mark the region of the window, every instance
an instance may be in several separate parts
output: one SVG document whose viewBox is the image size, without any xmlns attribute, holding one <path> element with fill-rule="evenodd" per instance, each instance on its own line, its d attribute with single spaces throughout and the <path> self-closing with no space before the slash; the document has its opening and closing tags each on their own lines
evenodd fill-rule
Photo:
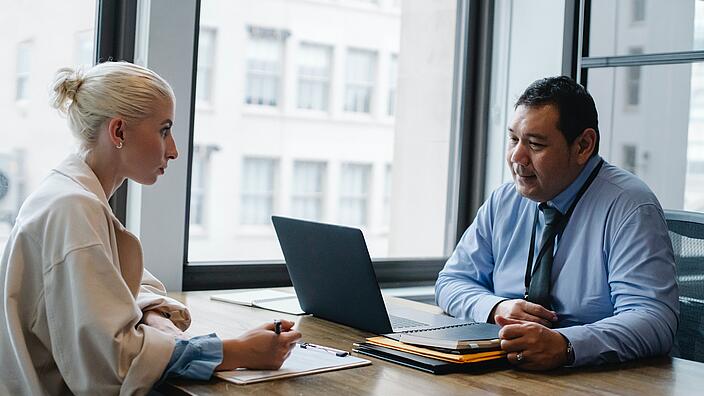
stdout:
<svg viewBox="0 0 704 396">
<path fill-rule="evenodd" d="M 275 107 L 279 104 L 281 79 L 283 67 L 283 41 L 286 36 L 275 30 L 271 29 L 249 27 L 249 40 L 247 48 L 247 83 L 245 102 L 250 104 Z"/>
<path fill-rule="evenodd" d="M 218 151 L 218 147 L 211 145 L 195 145 L 193 148 L 193 156 L 191 174 L 191 187 L 190 218 L 191 232 L 201 232 L 206 225 L 206 202 L 208 187 L 208 176 L 210 172 L 210 158 L 213 152 Z"/>
<path fill-rule="evenodd" d="M 261 158 L 245 158 L 243 162 L 242 180 L 241 184 L 242 188 L 240 214 L 240 223 L 246 225 L 265 225 L 270 223 L 270 217 L 273 213 L 274 209 L 275 191 L 277 180 L 277 161 L 273 159 Z"/>
<path fill-rule="evenodd" d="M 368 218 L 371 165 L 361 164 L 343 164 L 341 169 L 339 209 L 339 223 L 357 226 L 363 226 L 367 225 L 369 218 Z"/>
<path fill-rule="evenodd" d="M 388 115 L 393 116 L 395 113 L 396 91 L 398 75 L 398 58 L 395 54 L 390 57 L 389 72 L 389 83 L 388 106 Z"/>
<path fill-rule="evenodd" d="M 49 104 L 49 85 L 59 68 L 92 64 L 93 40 L 95 34 L 96 0 L 74 0 L 68 8 L 64 2 L 18 2 L 4 8 L 0 14 L 0 24 L 3 32 L 0 36 L 0 47 L 6 72 L 0 74 L 0 84 L 6 93 L 0 96 L 0 111 L 3 123 L 2 140 L 0 147 L 0 256 L 2 256 L 7 239 L 20 207 L 29 194 L 33 192 L 52 169 L 60 163 L 76 146 L 65 117 L 60 116 Z"/>
<path fill-rule="evenodd" d="M 626 81 L 626 106 L 635 107 L 639 105 L 640 101 L 641 69 L 638 65 L 633 67 L 629 67 L 625 69 L 626 75 L 625 83 Z M 643 53 L 641 47 L 635 47 L 630 49 L 630 55 L 638 55 Z"/>
<path fill-rule="evenodd" d="M 326 164 L 322 162 L 304 161 L 294 161 L 293 187 L 291 207 L 291 213 L 293 217 L 315 220 L 323 220 L 324 181 L 326 168 Z"/>
<path fill-rule="evenodd" d="M 31 57 L 32 43 L 28 41 L 19 44 L 17 48 L 16 79 L 16 90 L 15 99 L 18 101 L 23 101 L 29 99 L 29 85 L 30 75 Z"/>
<path fill-rule="evenodd" d="M 448 231 L 454 209 L 450 205 L 448 185 L 456 157 L 451 157 L 455 128 L 453 121 L 456 23 L 458 1 L 420 2 L 414 12 L 422 12 L 425 18 L 404 20 L 404 3 L 392 10 L 390 0 L 385 0 L 378 6 L 365 6 L 352 0 L 287 2 L 285 8 L 275 2 L 248 0 L 233 2 L 202 0 L 199 26 L 216 30 L 217 64 L 213 80 L 218 106 L 227 106 L 225 112 L 194 107 L 193 145 L 217 144 L 221 151 L 211 157 L 204 208 L 207 235 L 192 235 L 188 241 L 185 274 L 216 262 L 242 268 L 253 261 L 271 264 L 283 259 L 270 218 L 270 214 L 307 218 L 321 222 L 363 226 L 371 258 L 432 258 L 433 266 L 441 264 L 448 252 L 446 237 L 454 241 L 455 235 Z M 397 68 L 406 61 L 415 72 L 396 84 L 389 62 L 393 55 Z M 385 189 L 387 165 L 393 166 L 394 191 Z M 418 101 L 402 98 L 423 98 L 423 104 L 403 113 L 402 103 L 414 104 Z M 390 89 L 396 97 L 393 118 L 388 116 Z M 422 36 L 422 42 L 402 48 L 401 41 L 413 41 Z M 432 231 L 419 236 L 418 229 Z M 411 210 L 418 215 L 401 216 Z M 393 226 L 383 219 L 394 218 Z M 182 151 L 179 161 L 188 157 Z"/>
<path fill-rule="evenodd" d="M 696 167 L 695 163 L 702 160 L 701 148 L 704 141 L 704 126 L 701 108 L 703 102 L 704 81 L 703 56 L 692 50 L 704 36 L 704 2 L 647 2 L 648 11 L 653 16 L 645 20 L 645 1 L 633 2 L 633 19 L 643 21 L 633 28 L 628 16 L 624 17 L 617 12 L 622 2 L 596 0 L 591 2 L 590 21 L 589 56 L 582 58 L 583 74 L 588 71 L 587 87 L 594 97 L 599 113 L 601 136 L 600 154 L 608 161 L 637 174 L 655 193 L 665 209 L 704 210 L 704 194 L 701 175 L 692 172 Z M 637 112 L 631 111 L 635 105 L 639 108 Z"/>
<path fill-rule="evenodd" d="M 298 107 L 302 109 L 308 109 L 324 111 L 328 109 L 330 77 L 331 73 L 331 47 L 305 43 L 301 43 L 297 57 L 299 62 L 298 69 Z"/>
<path fill-rule="evenodd" d="M 371 109 L 375 82 L 376 52 L 365 50 L 349 49 L 347 55 L 346 84 L 345 102 L 344 109 L 349 112 L 370 113 Z"/>
<path fill-rule="evenodd" d="M 630 144 L 625 144 L 621 146 L 623 151 L 622 155 L 623 161 L 622 159 L 623 168 L 628 171 L 634 174 L 637 174 L 637 150 L 636 145 Z"/>
<path fill-rule="evenodd" d="M 384 180 L 384 188 L 383 211 L 383 224 L 388 227 L 390 223 L 391 205 L 392 178 L 392 166 L 389 164 L 387 164 L 384 169 L 385 169 Z"/>
<path fill-rule="evenodd" d="M 646 0 L 632 0 L 632 22 L 641 22 L 645 21 L 646 13 Z"/>
<path fill-rule="evenodd" d="M 212 102 L 212 94 L 214 74 L 215 50 L 215 44 L 216 30 L 211 28 L 201 28 L 199 34 L 198 59 L 196 81 L 196 101 L 203 104 Z"/>
</svg>

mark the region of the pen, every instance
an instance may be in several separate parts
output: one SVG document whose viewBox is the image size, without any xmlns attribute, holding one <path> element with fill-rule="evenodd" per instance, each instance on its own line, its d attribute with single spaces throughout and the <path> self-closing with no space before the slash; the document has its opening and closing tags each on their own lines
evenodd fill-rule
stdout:
<svg viewBox="0 0 704 396">
<path fill-rule="evenodd" d="M 345 357 L 349 355 L 349 352 L 329 347 L 327 347 L 310 343 L 304 342 L 305 343 L 300 343 L 299 346 L 304 349 L 311 348 L 319 349 L 325 351 L 333 353 L 335 353 L 336 356 L 341 357 Z"/>
<path fill-rule="evenodd" d="M 274 326 L 275 326 L 274 330 L 277 335 L 281 333 L 281 322 L 279 319 L 275 319 L 274 322 Z"/>
</svg>

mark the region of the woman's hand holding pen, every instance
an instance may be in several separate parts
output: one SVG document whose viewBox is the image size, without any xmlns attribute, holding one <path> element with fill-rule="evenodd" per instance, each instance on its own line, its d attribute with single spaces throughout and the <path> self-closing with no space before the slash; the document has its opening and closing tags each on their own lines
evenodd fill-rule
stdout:
<svg viewBox="0 0 704 396">
<path fill-rule="evenodd" d="M 264 369 L 274 370 L 279 368 L 290 354 L 292 349 L 301 338 L 301 334 L 293 328 L 294 322 L 286 320 L 280 320 L 281 334 L 275 334 L 275 323 L 271 322 L 249 331 L 234 339 L 223 340 L 223 361 L 215 370 L 231 370 L 237 368 Z"/>
</svg>

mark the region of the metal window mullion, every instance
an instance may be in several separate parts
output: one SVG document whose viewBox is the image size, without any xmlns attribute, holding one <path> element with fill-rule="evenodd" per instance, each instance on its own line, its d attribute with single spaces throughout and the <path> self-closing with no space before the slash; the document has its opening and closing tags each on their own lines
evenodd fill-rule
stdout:
<svg viewBox="0 0 704 396">
<path fill-rule="evenodd" d="M 596 57 L 584 57 L 581 61 L 581 67 L 586 69 L 591 68 L 623 67 L 636 66 L 643 66 L 703 62 L 704 62 L 704 50 L 697 50 L 693 51 L 689 51 L 662 53 L 626 55 L 618 56 Z"/>
</svg>

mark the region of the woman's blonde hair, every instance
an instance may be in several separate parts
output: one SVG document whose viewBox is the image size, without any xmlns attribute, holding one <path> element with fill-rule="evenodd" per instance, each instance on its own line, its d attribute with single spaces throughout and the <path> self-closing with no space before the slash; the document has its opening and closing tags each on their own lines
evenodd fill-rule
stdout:
<svg viewBox="0 0 704 396">
<path fill-rule="evenodd" d="M 175 98 L 172 88 L 162 77 L 149 69 L 130 63 L 121 61 L 100 63 L 86 70 L 67 68 L 63 68 L 58 71 L 52 87 L 51 105 L 67 116 L 70 128 L 81 144 L 81 152 L 86 153 L 94 147 L 100 129 L 107 120 L 117 117 L 122 117 L 128 122 L 141 120 L 147 118 L 158 103 L 169 98 L 173 104 Z"/>
</svg>

